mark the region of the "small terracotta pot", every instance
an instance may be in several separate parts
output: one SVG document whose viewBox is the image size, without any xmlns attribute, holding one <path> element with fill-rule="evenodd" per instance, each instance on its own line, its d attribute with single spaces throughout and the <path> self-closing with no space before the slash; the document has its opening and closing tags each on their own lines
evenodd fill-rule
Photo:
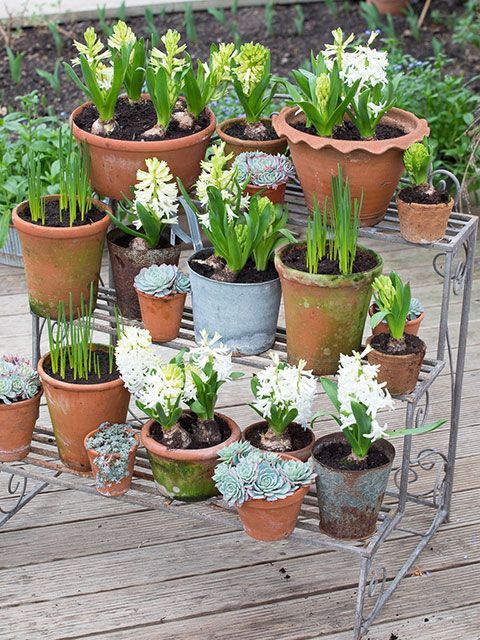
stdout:
<svg viewBox="0 0 480 640">
<path fill-rule="evenodd" d="M 367 4 L 373 4 L 378 10 L 381 15 L 387 15 L 385 14 L 396 15 L 401 15 L 408 4 L 409 0 L 367 0 Z"/>
<path fill-rule="evenodd" d="M 222 414 L 216 412 L 215 415 L 223 419 L 228 425 L 231 431 L 230 437 L 218 445 L 202 449 L 169 449 L 155 440 L 150 435 L 150 429 L 155 420 L 148 421 L 141 430 L 141 439 L 147 451 L 155 483 L 161 494 L 169 498 L 190 502 L 204 500 L 219 494 L 212 477 L 216 465 L 218 461 L 218 452 L 223 448 L 242 439 L 242 435 L 238 426 L 233 420 Z"/>
<path fill-rule="evenodd" d="M 311 429 L 307 428 L 306 431 L 310 436 L 310 440 L 309 444 L 301 449 L 286 452 L 286 454 L 301 461 L 306 462 L 310 458 L 312 451 L 313 445 L 315 441 L 315 435 Z M 260 421 L 250 425 L 244 430 L 243 435 L 244 440 L 250 442 L 252 431 L 260 426 L 265 427 L 264 431 L 266 431 L 268 427 L 267 421 Z"/>
<path fill-rule="evenodd" d="M 380 366 L 377 376 L 378 383 L 386 382 L 386 387 L 392 396 L 395 396 L 410 393 L 415 389 L 426 350 L 426 346 L 423 342 L 424 348 L 422 352 L 405 355 L 394 355 L 388 354 L 374 348 L 367 355 L 368 363 Z M 367 343 L 370 344 L 372 337 L 367 339 Z"/>
<path fill-rule="evenodd" d="M 429 244 L 441 240 L 444 236 L 454 204 L 453 198 L 447 203 L 433 204 L 406 203 L 398 195 L 396 201 L 398 209 L 398 214 L 400 226 L 400 232 L 403 238 L 410 242 L 418 244 Z"/>
<path fill-rule="evenodd" d="M 136 444 L 130 449 L 128 461 L 128 475 L 123 478 L 118 482 L 108 483 L 102 486 L 97 485 L 97 480 L 98 468 L 95 463 L 95 459 L 98 455 L 97 451 L 93 449 L 87 449 L 86 443 L 88 439 L 96 434 L 99 429 L 95 429 L 87 434 L 84 439 L 84 446 L 89 459 L 93 477 L 95 478 L 97 492 L 104 496 L 117 497 L 123 495 L 130 489 L 131 485 L 134 468 L 136 454 L 140 441 L 139 435 L 131 429 L 130 431 L 135 436 Z"/>
<path fill-rule="evenodd" d="M 10 462 L 24 459 L 29 453 L 33 431 L 39 416 L 39 408 L 42 391 L 41 389 L 33 398 L 8 404 L 0 403 L 0 462 Z"/>
<path fill-rule="evenodd" d="M 170 295 L 162 297 L 146 294 L 135 288 L 137 293 L 141 311 L 141 315 L 144 326 L 150 333 L 153 341 L 162 343 L 171 341 L 178 337 L 182 317 L 186 298 L 186 293 L 174 293 Z"/>
<path fill-rule="evenodd" d="M 287 267 L 282 260 L 283 255 L 293 246 L 291 244 L 279 249 L 275 256 L 275 265 L 281 281 L 285 313 L 288 361 L 297 365 L 300 359 L 307 360 L 306 369 L 312 369 L 315 375 L 327 375 L 337 373 L 340 354 L 349 354 L 360 349 L 365 322 L 372 293 L 371 285 L 374 279 L 382 272 L 383 260 L 378 254 L 363 247 L 358 248 L 373 254 L 377 262 L 376 267 L 368 271 L 347 276 L 335 275 L 310 274 Z"/>
<path fill-rule="evenodd" d="M 123 245 L 134 237 L 127 238 L 127 234 L 119 229 L 112 229 L 107 235 L 107 243 L 112 269 L 113 281 L 116 292 L 118 306 L 123 317 L 130 319 L 140 320 L 141 314 L 138 297 L 134 287 L 134 280 L 142 268 L 147 268 L 153 265 L 169 264 L 178 265 L 182 246 L 180 243 L 172 247 L 165 238 L 166 246 L 145 251 L 139 251 Z"/>
<path fill-rule="evenodd" d="M 138 169 L 145 169 L 145 159 L 154 157 L 166 161 L 173 176 L 181 179 L 186 189 L 189 190 L 197 180 L 201 170 L 200 166 L 215 128 L 216 121 L 213 112 L 207 108 L 210 119 L 209 125 L 204 129 L 191 135 L 170 140 L 150 141 L 139 140 L 131 141 L 119 140 L 97 136 L 83 130 L 75 124 L 75 120 L 91 102 L 87 102 L 75 109 L 69 119 L 74 137 L 81 143 L 85 142 L 89 148 L 91 182 L 95 191 L 103 196 L 118 200 L 131 197 L 131 189 L 136 183 L 136 174 Z M 143 94 L 143 99 L 149 99 L 148 94 Z"/>
<path fill-rule="evenodd" d="M 84 446 L 84 440 L 85 436 L 104 422 L 117 423 L 124 423 L 126 420 L 130 396 L 121 379 L 97 384 L 79 384 L 67 383 L 49 376 L 44 369 L 44 362 L 51 357 L 47 353 L 38 363 L 37 370 L 42 382 L 60 458 L 65 465 L 73 469 L 86 472 L 90 470 L 90 462 Z"/>
<path fill-rule="evenodd" d="M 273 116 L 272 121 L 277 134 L 287 138 L 294 165 L 304 193 L 308 208 L 312 210 L 314 193 L 322 211 L 326 197 L 331 202 L 331 177 L 338 174 L 338 166 L 340 165 L 344 178 L 348 178 L 352 198 L 360 200 L 363 196 L 360 218 L 362 226 L 370 226 L 376 224 L 383 218 L 400 178 L 404 172 L 403 153 L 412 143 L 421 141 L 429 132 L 427 121 L 418 119 L 413 113 L 394 108 L 387 113 L 381 121 L 385 124 L 398 126 L 406 132 L 403 136 L 385 140 L 372 140 L 362 141 L 340 140 L 308 134 L 294 128 L 291 124 L 305 122 L 304 114 L 297 114 L 298 108 L 283 108 L 280 114 Z"/>
<path fill-rule="evenodd" d="M 244 152 L 255 151 L 262 151 L 269 154 L 274 154 L 285 153 L 287 146 L 287 141 L 284 137 L 279 135 L 279 139 L 262 141 L 248 140 L 243 140 L 227 134 L 224 130 L 237 123 L 246 123 L 245 117 L 238 117 L 225 120 L 216 126 L 216 133 L 225 143 L 225 153 L 232 153 L 236 156 Z M 272 125 L 272 118 L 261 118 L 261 123 Z"/>
<path fill-rule="evenodd" d="M 82 294 L 87 305 L 90 297 L 90 287 L 93 282 L 95 303 L 105 237 L 110 220 L 107 213 L 111 209 L 95 198 L 92 203 L 106 214 L 104 218 L 94 223 L 75 227 L 52 227 L 34 224 L 22 219 L 19 214 L 28 207 L 27 201 L 21 203 L 12 211 L 12 221 L 18 233 L 22 246 L 30 307 L 33 313 L 42 317 L 57 318 L 59 301 L 64 301 L 68 318 L 69 298 L 71 293 L 74 311 L 80 306 Z M 45 201 L 58 200 L 58 195 L 45 196 Z"/>
<path fill-rule="evenodd" d="M 420 325 L 426 315 L 423 311 L 416 319 L 412 320 L 407 320 L 405 326 L 404 333 L 417 336 L 419 331 Z M 389 327 L 387 322 L 382 321 L 374 328 L 372 328 L 372 334 L 377 335 L 381 333 L 390 333 Z M 375 308 L 373 304 L 369 308 L 369 316 L 372 317 L 375 312 Z"/>
<path fill-rule="evenodd" d="M 284 183 L 279 185 L 275 188 L 269 187 L 261 187 L 251 184 L 247 184 L 245 188 L 245 192 L 253 196 L 259 194 L 263 196 L 268 198 L 272 203 L 277 204 L 283 204 L 285 197 L 286 183 Z"/>
</svg>

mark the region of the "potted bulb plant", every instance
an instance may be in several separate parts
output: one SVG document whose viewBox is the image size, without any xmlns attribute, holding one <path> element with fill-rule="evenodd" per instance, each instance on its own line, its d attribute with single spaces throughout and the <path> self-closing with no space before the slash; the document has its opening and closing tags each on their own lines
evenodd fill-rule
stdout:
<svg viewBox="0 0 480 640">
<path fill-rule="evenodd" d="M 1 356 L 0 361 L 0 462 L 9 462 L 24 459 L 28 454 L 34 428 L 39 415 L 39 408 L 42 391 L 39 376 L 31 366 L 30 362 L 16 356 Z"/>
<path fill-rule="evenodd" d="M 218 453 L 223 447 L 241 439 L 241 433 L 235 422 L 226 416 L 215 411 L 219 387 L 243 375 L 232 371 L 230 354 L 219 341 L 219 335 L 211 341 L 204 335 L 202 344 L 186 354 L 182 352 L 169 362 L 165 362 L 151 349 L 151 337 L 146 330 L 126 326 L 116 348 L 116 360 L 124 382 L 135 398 L 137 405 L 150 419 L 142 429 L 141 437 L 148 454 L 155 482 L 160 492 L 167 497 L 185 501 L 195 501 L 205 499 L 217 494 L 212 477 Z"/>
<path fill-rule="evenodd" d="M 249 536 L 262 541 L 277 541 L 289 537 L 295 528 L 304 497 L 308 492 L 315 475 L 310 464 L 296 459 L 289 455 L 260 451 L 246 442 L 232 444 L 219 452 L 220 461 L 215 470 L 214 479 L 218 489 L 229 506 L 236 507 L 245 531 Z"/>
<path fill-rule="evenodd" d="M 23 253 L 30 308 L 38 316 L 54 318 L 58 308 L 58 302 L 62 300 L 67 310 L 70 296 L 72 296 L 74 311 L 79 307 L 81 296 L 88 298 L 91 285 L 96 296 L 106 232 L 109 224 L 108 207 L 99 200 L 93 198 L 89 178 L 89 161 L 84 149 L 76 145 L 71 136 L 66 139 L 60 128 L 58 149 L 59 177 L 59 195 L 42 195 L 40 162 L 32 150 L 28 160 L 28 200 L 16 206 L 12 214 L 13 224 L 19 235 Z"/>
<path fill-rule="evenodd" d="M 404 331 L 409 334 L 417 336 L 421 323 L 425 316 L 424 308 L 418 299 L 412 297 L 410 303 Z M 387 323 L 385 320 L 381 320 L 372 329 L 373 336 L 382 333 L 389 333 L 389 328 Z M 380 310 L 376 303 L 373 301 L 369 309 L 369 314 L 370 318 L 376 314 Z"/>
<path fill-rule="evenodd" d="M 310 371 L 305 371 L 305 361 L 300 361 L 298 366 L 280 362 L 277 355 L 272 355 L 273 363 L 254 376 L 251 381 L 251 389 L 255 399 L 249 406 L 263 419 L 251 425 L 244 431 L 244 439 L 257 448 L 265 450 L 286 453 L 305 462 L 310 457 L 315 437 L 313 431 L 306 426 L 311 423 L 313 418 L 312 408 L 317 385 L 316 380 Z"/>
<path fill-rule="evenodd" d="M 163 265 L 153 265 L 148 268 L 143 268 L 136 277 L 134 283 L 139 301 L 143 323 L 155 342 L 167 342 L 175 339 L 178 335 L 187 293 L 190 289 L 190 283 L 188 277 L 184 274 L 174 265 L 161 264 Z"/>
<path fill-rule="evenodd" d="M 386 383 L 387 388 L 392 395 L 398 395 L 412 392 L 415 388 L 426 351 L 426 345 L 420 338 L 405 331 L 407 317 L 409 313 L 411 296 L 410 285 L 403 283 L 398 274 L 392 272 L 387 276 L 378 276 L 372 284 L 375 303 L 379 310 L 370 319 L 371 326 L 376 327 L 379 322 L 385 321 L 389 329 L 389 333 L 378 333 L 367 340 L 372 348 L 368 355 L 368 361 L 372 364 L 379 365 L 378 380 Z"/>
<path fill-rule="evenodd" d="M 280 276 L 284 300 L 288 361 L 296 365 L 301 359 L 306 361 L 306 367 L 317 375 L 336 373 L 340 353 L 349 353 L 360 348 L 362 336 L 372 291 L 371 285 L 376 276 L 382 272 L 383 260 L 376 252 L 357 245 L 361 204 L 356 200 L 352 201 L 348 181 L 343 180 L 342 172 L 339 167 L 338 175 L 332 178 L 332 199 L 329 222 L 326 202 L 322 213 L 315 201 L 312 219 L 308 222 L 306 242 L 290 244 L 278 250 L 275 257 L 275 265 Z"/>
<path fill-rule="evenodd" d="M 368 353 L 368 348 L 363 354 L 341 355 L 336 383 L 328 378 L 321 378 L 321 383 L 337 413 L 332 415 L 342 431 L 321 437 L 315 442 L 312 459 L 316 476 L 321 531 L 333 537 L 344 539 L 366 539 L 375 532 L 377 520 L 396 450 L 384 437 L 418 435 L 432 431 L 444 424 L 443 420 L 417 427 L 390 431 L 380 425 L 377 413 L 384 409 L 393 409 L 394 405 L 389 393 L 377 379 L 378 366 L 365 363 L 360 359 Z"/>
<path fill-rule="evenodd" d="M 359 199 L 363 196 L 361 224 L 367 226 L 377 224 L 383 217 L 403 171 L 402 154 L 412 143 L 420 141 L 429 131 L 426 121 L 420 120 L 413 114 L 394 107 L 398 81 L 387 76 L 388 53 L 371 48 L 376 31 L 364 45 L 352 35 L 345 39 L 341 28 L 332 32 L 334 41 L 315 57 L 311 55 L 311 70 L 303 69 L 292 71 L 293 82 L 283 81 L 291 99 L 290 105 L 273 118 L 273 125 L 278 134 L 287 137 L 295 168 L 303 189 L 309 209 L 313 210 L 314 194 L 322 209 L 326 198 L 331 196 L 330 176 L 336 174 L 338 164 L 349 181 L 353 197 Z"/>
<path fill-rule="evenodd" d="M 283 204 L 285 195 L 285 191 L 288 180 L 294 178 L 295 174 L 294 168 L 291 160 L 284 155 L 280 154 L 274 155 L 268 154 L 262 151 L 256 151 L 254 152 L 244 152 L 238 155 L 234 161 L 234 166 L 238 167 L 238 178 L 240 182 L 246 184 L 245 189 L 246 193 L 253 195 L 259 194 L 265 196 L 274 203 L 279 204 Z"/>
<path fill-rule="evenodd" d="M 431 156 L 426 139 L 421 143 L 415 143 L 406 150 L 403 157 L 404 165 L 412 185 L 402 188 L 396 198 L 401 236 L 409 242 L 420 244 L 427 244 L 441 240 L 445 233 L 454 202 L 447 191 L 437 189 L 428 182 L 428 174 L 431 161 Z"/>
<path fill-rule="evenodd" d="M 95 481 L 96 491 L 102 495 L 114 497 L 123 495 L 130 489 L 136 454 L 140 441 L 138 434 L 127 424 L 112 424 L 104 421 L 98 428 L 87 434 L 84 440 L 84 445 L 87 452 Z"/>
<path fill-rule="evenodd" d="M 283 137 L 279 138 L 273 127 L 271 118 L 262 117 L 271 104 L 278 82 L 272 82 L 272 75 L 270 71 L 270 51 L 261 44 L 252 42 L 242 44 L 233 60 L 232 71 L 234 89 L 240 103 L 245 112 L 245 117 L 239 117 L 226 120 L 217 126 L 217 133 L 226 145 L 227 152 L 237 155 L 243 152 L 259 150 L 270 154 L 281 153 L 286 150 L 287 142 Z"/>
</svg>

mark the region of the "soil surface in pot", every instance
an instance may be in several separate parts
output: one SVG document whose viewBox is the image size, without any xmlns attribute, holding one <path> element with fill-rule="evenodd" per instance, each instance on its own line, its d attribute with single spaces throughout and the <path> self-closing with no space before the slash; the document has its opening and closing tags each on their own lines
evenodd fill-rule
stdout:
<svg viewBox="0 0 480 640">
<path fill-rule="evenodd" d="M 156 114 L 151 100 L 141 100 L 137 103 L 131 104 L 125 99 L 121 97 L 117 101 L 115 109 L 115 117 L 118 127 L 108 137 L 114 139 L 130 141 L 143 140 L 142 134 L 156 124 Z M 206 128 L 210 122 L 209 115 L 204 111 L 193 122 L 193 126 L 182 129 L 173 117 L 167 129 L 165 137 L 149 137 L 147 141 L 176 139 L 196 133 Z M 79 114 L 75 120 L 76 125 L 84 131 L 90 132 L 93 123 L 98 117 L 98 111 L 94 105 L 89 105 Z M 174 110 L 174 114 L 185 111 L 179 108 Z"/>
<path fill-rule="evenodd" d="M 274 266 L 273 262 L 268 265 L 266 271 L 258 271 L 255 267 L 253 260 L 248 260 L 244 268 L 233 278 L 231 273 L 226 266 L 226 261 L 222 258 L 213 256 L 209 248 L 199 253 L 197 259 L 191 260 L 190 265 L 193 270 L 200 275 L 210 279 L 226 282 L 245 283 L 258 283 L 270 281 L 276 279 L 278 275 Z M 212 258 L 210 261 L 207 259 Z"/>
<path fill-rule="evenodd" d="M 351 453 L 351 446 L 345 443 L 334 442 L 323 446 L 314 451 L 314 457 L 321 463 L 330 468 L 342 470 L 364 470 L 376 468 L 384 465 L 390 462 L 388 458 L 374 443 L 370 449 L 366 458 L 362 462 L 347 458 Z"/>
<path fill-rule="evenodd" d="M 306 248 L 303 246 L 295 246 L 286 251 L 282 256 L 282 262 L 288 267 L 300 271 L 308 273 L 309 272 L 306 261 Z M 353 266 L 353 273 L 360 273 L 368 271 L 376 267 L 377 261 L 373 255 L 363 250 L 359 249 L 356 255 Z M 332 260 L 324 258 L 318 262 L 318 275 L 340 275 L 339 264 L 337 260 Z"/>
<path fill-rule="evenodd" d="M 109 371 L 109 358 L 108 353 L 100 349 L 95 349 L 94 352 L 99 357 L 100 369 L 100 377 L 94 373 L 89 374 L 88 380 L 84 379 L 75 379 L 74 376 L 73 371 L 67 364 L 65 373 L 65 377 L 61 377 L 59 373 L 53 373 L 50 360 L 44 362 L 43 367 L 46 374 L 55 379 L 67 383 L 83 385 L 91 385 L 105 383 L 118 379 L 119 375 L 114 362 L 112 372 Z"/>
<path fill-rule="evenodd" d="M 341 140 L 359 141 L 364 140 L 355 125 L 351 122 L 347 120 L 335 127 L 331 138 Z M 374 140 L 383 140 L 401 137 L 407 133 L 402 128 L 380 123 L 379 123 L 376 128 Z M 291 125 L 294 128 L 305 133 L 316 136 L 318 135 L 313 125 L 308 127 L 303 123 L 299 122 Z"/>
<path fill-rule="evenodd" d="M 249 141 L 249 140 L 262 141 L 274 140 L 279 139 L 274 129 L 270 124 L 266 123 L 262 123 L 264 128 L 262 132 L 264 134 L 261 136 L 256 136 L 254 137 L 245 133 L 246 123 L 237 122 L 224 129 L 224 133 L 238 139 Z"/>
<path fill-rule="evenodd" d="M 19 212 L 19 217 L 29 223 L 41 226 L 56 227 L 70 227 L 69 213 L 68 210 L 62 212 L 62 217 L 60 214 L 60 205 L 59 200 L 49 200 L 45 202 L 45 224 L 42 224 L 41 219 L 35 222 L 32 220 L 29 206 L 27 205 L 23 211 Z M 88 225 L 101 220 L 105 217 L 106 212 L 93 206 L 85 216 L 84 220 L 80 220 L 80 213 L 74 222 L 73 227 L 83 226 Z"/>
<path fill-rule="evenodd" d="M 191 444 L 187 447 L 179 446 L 174 448 L 197 449 L 201 449 L 208 448 L 217 444 L 214 445 L 199 438 L 197 420 L 197 416 L 185 413 L 179 419 L 180 426 L 191 436 Z M 231 436 L 231 431 L 226 421 L 216 415 L 214 420 L 218 427 L 219 427 L 222 438 L 221 442 L 225 441 Z M 156 441 L 164 445 L 164 436 L 162 428 L 158 423 L 154 423 L 150 428 L 150 436 Z"/>
<path fill-rule="evenodd" d="M 372 337 L 370 344 L 373 348 L 383 353 L 390 355 L 407 355 L 415 353 L 422 353 L 425 349 L 425 344 L 421 339 L 416 336 L 408 334 L 404 334 L 405 348 L 403 351 L 395 351 L 392 347 L 390 342 L 391 334 L 381 333 Z"/>
<path fill-rule="evenodd" d="M 292 444 L 292 448 L 284 450 L 287 454 L 290 451 L 296 451 L 304 448 L 310 444 L 311 440 L 310 433 L 302 428 L 302 426 L 297 423 L 291 423 L 287 428 L 287 432 L 290 437 Z M 248 440 L 253 446 L 259 449 L 263 449 L 261 442 L 261 436 L 267 431 L 268 425 L 258 425 L 249 432 Z"/>
<path fill-rule="evenodd" d="M 429 205 L 447 204 L 450 200 L 450 196 L 448 192 L 444 190 L 443 191 L 435 189 L 435 188 L 423 185 L 417 185 L 412 187 L 406 187 L 401 190 L 398 195 L 401 200 L 409 204 L 413 203 Z"/>
</svg>

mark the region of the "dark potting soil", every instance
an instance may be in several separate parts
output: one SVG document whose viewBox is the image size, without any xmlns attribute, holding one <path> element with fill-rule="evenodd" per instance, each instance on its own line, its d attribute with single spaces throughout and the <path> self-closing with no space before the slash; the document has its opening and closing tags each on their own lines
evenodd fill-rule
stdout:
<svg viewBox="0 0 480 640">
<path fill-rule="evenodd" d="M 383 332 L 372 337 L 370 344 L 375 349 L 389 355 L 407 355 L 415 353 L 420 353 L 425 351 L 425 344 L 419 337 L 409 334 L 404 334 L 406 348 L 401 352 L 393 351 L 390 342 L 391 335 Z"/>
<path fill-rule="evenodd" d="M 321 463 L 330 468 L 345 470 L 365 470 L 379 467 L 388 463 L 389 459 L 378 447 L 375 443 L 371 447 L 365 460 L 360 462 L 347 458 L 351 453 L 351 448 L 349 444 L 338 442 L 334 442 L 314 449 L 314 457 Z"/>
<path fill-rule="evenodd" d="M 450 196 L 447 191 L 434 189 L 433 191 L 427 189 L 422 185 L 418 185 L 411 187 L 406 187 L 401 190 L 398 195 L 401 200 L 407 203 L 414 203 L 430 205 L 447 204 L 450 200 Z"/>
<path fill-rule="evenodd" d="M 189 413 L 183 413 L 179 421 L 181 427 L 189 434 L 192 440 L 187 449 L 204 449 L 213 446 L 198 438 L 197 416 Z M 226 441 L 231 436 L 231 431 L 228 426 L 227 422 L 218 416 L 215 416 L 215 421 L 219 428 L 222 436 L 222 442 Z M 150 428 L 150 436 L 156 441 L 162 444 L 164 437 L 162 428 L 158 423 L 154 423 Z"/>
<path fill-rule="evenodd" d="M 125 98 L 118 98 L 115 109 L 115 119 L 118 126 L 109 137 L 113 139 L 132 141 L 137 140 L 143 140 L 142 134 L 156 124 L 156 114 L 151 100 L 141 100 L 137 103 L 131 104 Z M 210 122 L 210 118 L 206 112 L 202 112 L 195 120 L 193 126 L 188 129 L 181 129 L 176 121 L 170 123 L 164 138 L 156 137 L 148 138 L 149 141 L 175 139 L 190 135 L 206 128 Z M 94 105 L 89 105 L 74 119 L 77 126 L 90 133 L 92 125 L 98 117 L 98 111 Z"/>
<path fill-rule="evenodd" d="M 282 262 L 288 267 L 300 271 L 308 273 L 308 268 L 306 262 L 306 247 L 301 245 L 293 247 L 282 256 Z M 353 273 L 360 273 L 368 271 L 374 268 L 377 264 L 375 257 L 371 254 L 359 248 L 356 255 L 353 266 Z M 337 260 L 330 260 L 325 258 L 318 262 L 318 274 L 325 275 L 340 275 L 339 265 Z"/>
<path fill-rule="evenodd" d="M 359 141 L 364 140 L 356 127 L 351 121 L 346 120 L 340 125 L 335 127 L 331 138 L 341 140 Z M 395 126 L 384 124 L 380 123 L 376 128 L 374 140 L 383 140 L 401 137 L 407 133 L 402 128 Z M 304 123 L 299 122 L 299 123 L 292 124 L 293 128 L 311 135 L 317 136 L 316 129 L 312 126 L 307 127 Z"/>
<path fill-rule="evenodd" d="M 30 207 L 27 205 L 23 211 L 19 213 L 20 218 L 32 224 L 43 226 L 54 227 L 69 227 L 69 211 L 62 211 L 62 220 L 60 216 L 60 209 L 59 200 L 49 200 L 45 202 L 45 224 L 43 225 L 41 220 L 34 222 L 31 217 Z M 79 215 L 73 224 L 73 227 L 84 226 L 101 220 L 105 217 L 106 213 L 93 205 L 90 210 L 86 215 L 84 220 L 81 220 Z"/>
<path fill-rule="evenodd" d="M 271 262 L 265 271 L 258 271 L 255 267 L 253 260 L 248 260 L 244 268 L 238 274 L 235 283 L 258 283 L 270 281 L 276 279 L 278 275 L 274 266 Z M 206 264 L 199 263 L 198 260 L 193 260 L 189 263 L 191 267 L 196 273 L 210 279 L 215 272 L 213 268 Z M 211 255 L 211 251 L 207 249 L 198 254 L 198 259 L 205 260 Z M 225 264 L 226 264 L 222 258 L 218 258 Z"/>
<path fill-rule="evenodd" d="M 252 140 L 252 137 L 246 137 L 245 132 L 246 123 L 239 123 L 237 122 L 224 129 L 224 133 L 238 139 L 245 140 Z M 279 138 L 271 124 L 267 123 L 263 123 L 265 127 L 266 131 L 265 136 L 261 138 L 261 141 L 275 140 Z"/>
<path fill-rule="evenodd" d="M 297 423 L 291 423 L 287 428 L 287 432 L 291 439 L 292 444 L 292 448 L 285 451 L 287 452 L 302 449 L 309 445 L 311 441 L 311 433 L 302 428 L 303 427 Z M 249 432 L 248 441 L 255 447 L 259 449 L 264 449 L 261 445 L 261 437 L 267 430 L 268 426 L 266 422 L 256 426 L 253 430 Z"/>
<path fill-rule="evenodd" d="M 133 236 L 126 233 L 119 233 L 114 236 L 116 237 L 109 236 L 109 241 L 118 246 L 125 248 L 129 248 L 131 244 L 136 238 Z M 159 241 L 155 249 L 159 249 L 168 248 L 172 246 L 170 243 L 168 238 L 161 236 Z M 177 244 L 180 242 L 176 236 L 175 239 L 175 243 Z"/>
<path fill-rule="evenodd" d="M 59 373 L 53 373 L 51 366 L 51 362 L 47 360 L 43 365 L 44 371 L 53 378 L 68 383 L 83 385 L 91 385 L 109 382 L 120 378 L 114 362 L 112 373 L 109 372 L 109 358 L 108 353 L 100 349 L 95 349 L 95 354 L 99 356 L 100 366 L 100 378 L 94 373 L 89 374 L 88 380 L 84 379 L 74 379 L 73 371 L 67 364 L 65 377 L 63 379 Z"/>
</svg>

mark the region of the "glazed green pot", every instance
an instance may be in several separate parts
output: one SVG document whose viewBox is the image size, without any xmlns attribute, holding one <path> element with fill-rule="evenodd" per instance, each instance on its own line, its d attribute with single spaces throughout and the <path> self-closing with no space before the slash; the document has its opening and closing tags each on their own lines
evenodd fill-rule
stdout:
<svg viewBox="0 0 480 640">
<path fill-rule="evenodd" d="M 241 431 L 235 422 L 223 414 L 217 413 L 215 415 L 225 421 L 230 429 L 231 433 L 229 438 L 218 445 L 202 449 L 169 449 L 150 436 L 150 429 L 155 421 L 151 420 L 144 425 L 141 432 L 142 441 L 147 451 L 155 483 L 161 494 L 169 498 L 190 502 L 204 500 L 219 494 L 212 477 L 218 458 L 219 450 L 242 438 Z"/>
<path fill-rule="evenodd" d="M 364 247 L 357 247 L 374 256 L 376 260 L 376 266 L 371 270 L 346 276 L 340 275 L 311 274 L 288 267 L 284 264 L 282 257 L 294 245 L 290 244 L 278 250 L 275 256 L 275 265 L 280 277 L 284 302 L 286 327 L 288 361 L 296 365 L 301 358 L 307 362 L 306 369 L 312 369 L 315 375 L 327 375 L 337 373 L 340 354 L 349 354 L 360 349 L 363 331 L 372 293 L 372 282 L 382 272 L 383 260 L 377 253 Z"/>
</svg>

